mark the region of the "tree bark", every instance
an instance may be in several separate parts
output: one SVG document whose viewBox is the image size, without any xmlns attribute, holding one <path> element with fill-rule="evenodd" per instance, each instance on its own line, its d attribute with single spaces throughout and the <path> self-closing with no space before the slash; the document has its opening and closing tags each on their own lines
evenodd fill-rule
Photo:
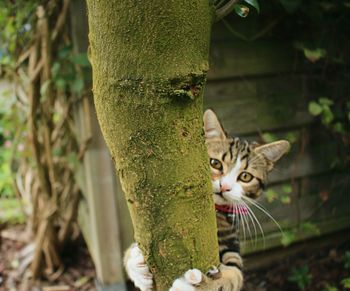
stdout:
<svg viewBox="0 0 350 291">
<path fill-rule="evenodd" d="M 208 161 L 202 131 L 202 111 L 203 93 L 208 67 L 208 56 L 210 33 L 213 16 L 213 10 L 208 0 L 179 1 L 159 0 L 155 1 L 119 0 L 105 1 L 87 0 L 89 17 L 90 57 L 93 69 L 93 88 L 96 110 L 101 128 L 112 156 L 124 190 L 133 222 L 135 233 L 135 239 L 139 244 L 154 275 L 157 290 L 166 290 L 174 279 L 190 268 L 195 267 L 205 272 L 209 267 L 218 263 L 218 253 L 215 216 L 210 187 Z"/>
</svg>

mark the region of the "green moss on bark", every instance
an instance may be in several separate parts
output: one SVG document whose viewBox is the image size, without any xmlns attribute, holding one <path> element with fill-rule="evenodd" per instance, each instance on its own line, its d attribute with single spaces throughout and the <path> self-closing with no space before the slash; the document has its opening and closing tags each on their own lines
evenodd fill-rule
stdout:
<svg viewBox="0 0 350 291">
<path fill-rule="evenodd" d="M 215 217 L 208 174 L 207 157 L 202 134 L 202 101 L 207 65 L 209 41 L 212 11 L 207 1 L 104 1 L 88 0 L 91 51 L 90 55 L 93 67 L 94 96 L 97 114 L 104 136 L 113 158 L 126 195 L 135 230 L 135 238 L 139 243 L 155 276 L 157 290 L 166 290 L 174 279 L 190 267 L 197 267 L 204 271 L 218 262 Z"/>
</svg>

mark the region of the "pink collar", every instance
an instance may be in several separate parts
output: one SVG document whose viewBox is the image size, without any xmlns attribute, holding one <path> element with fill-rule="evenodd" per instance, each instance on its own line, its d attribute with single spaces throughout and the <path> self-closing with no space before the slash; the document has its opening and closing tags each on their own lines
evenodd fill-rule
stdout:
<svg viewBox="0 0 350 291">
<path fill-rule="evenodd" d="M 215 204 L 215 208 L 217 211 L 229 214 L 237 214 L 244 215 L 248 214 L 248 210 L 246 206 L 235 207 L 231 205 L 219 205 Z"/>
</svg>

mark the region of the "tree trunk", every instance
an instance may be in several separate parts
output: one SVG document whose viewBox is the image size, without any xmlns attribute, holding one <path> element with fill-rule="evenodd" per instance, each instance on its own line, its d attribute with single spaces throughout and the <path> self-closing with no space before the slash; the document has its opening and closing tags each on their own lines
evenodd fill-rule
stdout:
<svg viewBox="0 0 350 291">
<path fill-rule="evenodd" d="M 139 244 L 154 275 L 157 290 L 166 290 L 174 279 L 190 268 L 195 267 L 207 272 L 209 267 L 218 263 L 218 254 L 215 215 L 209 178 L 208 159 L 205 148 L 202 130 L 202 112 L 203 92 L 208 66 L 208 51 L 213 12 L 208 0 L 178 1 L 160 0 L 154 1 L 117 0 L 107 1 L 87 0 L 89 16 L 90 37 L 90 54 L 93 70 L 93 90 L 96 109 L 101 128 L 112 156 L 124 190 L 133 222 L 136 240 Z"/>
</svg>

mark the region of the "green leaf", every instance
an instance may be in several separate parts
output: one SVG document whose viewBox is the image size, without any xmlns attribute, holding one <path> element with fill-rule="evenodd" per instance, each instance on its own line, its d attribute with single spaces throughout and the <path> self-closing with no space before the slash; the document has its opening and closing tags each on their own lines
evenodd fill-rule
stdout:
<svg viewBox="0 0 350 291">
<path fill-rule="evenodd" d="M 287 195 L 282 195 L 280 199 L 281 203 L 286 204 L 290 204 L 291 202 L 291 197 Z"/>
<path fill-rule="evenodd" d="M 343 124 L 339 122 L 338 122 L 334 124 L 333 128 L 335 132 L 342 134 L 346 134 L 346 132 Z"/>
<path fill-rule="evenodd" d="M 285 135 L 285 139 L 289 141 L 291 143 L 295 143 L 299 138 L 299 134 L 295 132 L 289 132 Z"/>
<path fill-rule="evenodd" d="M 52 77 L 55 78 L 56 78 L 59 72 L 61 66 L 60 63 L 56 62 L 52 65 L 51 71 Z"/>
<path fill-rule="evenodd" d="M 292 188 L 291 184 L 283 184 L 282 186 L 282 190 L 283 192 L 288 194 L 292 193 Z"/>
<path fill-rule="evenodd" d="M 323 106 L 322 118 L 322 122 L 327 125 L 329 125 L 334 119 L 334 115 L 330 108 L 326 105 Z"/>
<path fill-rule="evenodd" d="M 86 53 L 79 53 L 81 54 L 72 55 L 70 58 L 70 59 L 73 63 L 82 67 L 90 67 L 90 63 L 89 61 Z"/>
<path fill-rule="evenodd" d="M 344 278 L 341 282 L 342 286 L 347 289 L 350 289 L 350 277 L 346 277 L 348 278 Z"/>
<path fill-rule="evenodd" d="M 320 115 L 322 113 L 323 109 L 316 101 L 311 101 L 309 104 L 308 109 L 311 115 L 316 116 Z"/>
<path fill-rule="evenodd" d="M 278 137 L 275 135 L 271 133 L 265 132 L 267 133 L 263 133 L 262 136 L 263 139 L 265 141 L 263 142 L 270 143 L 278 140 Z"/>
<path fill-rule="evenodd" d="M 84 87 L 84 82 L 82 78 L 76 78 L 73 82 L 71 87 L 73 92 L 79 94 L 80 94 Z"/>
<path fill-rule="evenodd" d="M 311 234 L 320 235 L 320 230 L 317 225 L 314 224 L 310 222 L 305 222 L 301 224 L 300 227 L 303 232 Z"/>
<path fill-rule="evenodd" d="M 288 281 L 296 283 L 301 290 L 305 289 L 311 282 L 312 276 L 309 272 L 309 270 L 308 266 L 302 266 L 304 267 L 294 268 L 292 271 L 291 275 L 288 277 Z"/>
<path fill-rule="evenodd" d="M 326 56 L 326 50 L 318 48 L 318 49 L 313 50 L 305 48 L 303 51 L 305 56 L 310 62 L 314 63 L 323 58 Z"/>
<path fill-rule="evenodd" d="M 330 99 L 326 97 L 322 97 L 318 99 L 319 103 L 323 105 L 327 105 L 329 106 L 334 104 L 334 102 Z"/>
<path fill-rule="evenodd" d="M 70 45 L 68 46 L 66 46 L 59 50 L 58 53 L 58 57 L 61 59 L 66 59 L 68 57 L 72 50 L 72 46 Z"/>
<path fill-rule="evenodd" d="M 288 246 L 296 240 L 296 235 L 294 231 L 284 231 L 282 235 L 281 241 L 282 245 L 286 247 L 287 246 Z"/>
<path fill-rule="evenodd" d="M 252 6 L 256 9 L 259 14 L 260 12 L 260 6 L 257 0 L 244 0 L 244 1 Z"/>
<path fill-rule="evenodd" d="M 270 189 L 266 191 L 265 194 L 266 198 L 269 203 L 271 203 L 278 198 L 278 193 L 273 190 Z"/>
<path fill-rule="evenodd" d="M 56 88 L 60 90 L 64 90 L 66 87 L 66 81 L 64 79 L 60 78 L 56 80 L 55 79 L 55 84 Z"/>
<path fill-rule="evenodd" d="M 237 14 L 242 17 L 244 18 L 245 16 L 246 18 L 249 13 L 249 8 L 247 6 L 239 4 L 236 4 L 234 7 L 236 14 Z"/>
</svg>

